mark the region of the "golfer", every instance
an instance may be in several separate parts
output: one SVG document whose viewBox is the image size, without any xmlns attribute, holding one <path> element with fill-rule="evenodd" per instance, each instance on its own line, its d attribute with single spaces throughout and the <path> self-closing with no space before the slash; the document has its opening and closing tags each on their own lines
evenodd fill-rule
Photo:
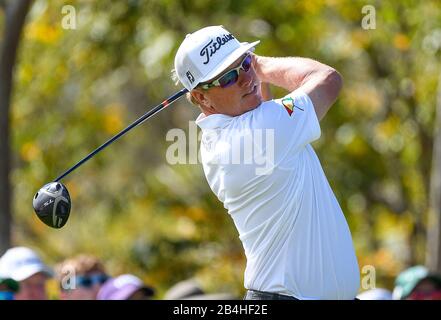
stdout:
<svg viewBox="0 0 441 320">
<path fill-rule="evenodd" d="M 307 58 L 277 58 L 258 56 L 252 52 L 259 41 L 251 43 L 240 42 L 222 26 L 209 26 L 186 36 L 175 56 L 175 74 L 184 87 L 188 89 L 191 100 L 199 106 L 201 113 L 195 122 L 202 129 L 201 158 L 207 181 L 234 221 L 244 248 L 247 262 L 244 280 L 247 291 L 245 299 L 257 300 L 288 299 L 354 299 L 358 291 L 360 279 L 358 265 L 352 242 L 350 231 L 342 211 L 325 176 L 320 163 L 310 143 L 318 139 L 321 134 L 319 122 L 325 115 L 336 99 L 342 86 L 342 79 L 338 72 L 329 66 Z M 283 98 L 266 101 L 262 97 L 262 84 L 270 84 L 286 89 L 289 93 Z"/>
</svg>

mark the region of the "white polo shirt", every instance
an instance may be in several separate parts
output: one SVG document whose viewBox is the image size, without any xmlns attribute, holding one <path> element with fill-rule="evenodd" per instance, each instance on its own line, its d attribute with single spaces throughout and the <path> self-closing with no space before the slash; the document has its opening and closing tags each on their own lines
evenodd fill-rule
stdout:
<svg viewBox="0 0 441 320">
<path fill-rule="evenodd" d="M 294 296 L 299 299 L 354 299 L 358 292 L 360 279 L 358 265 L 347 222 L 322 169 L 321 165 L 310 143 L 320 137 L 320 126 L 312 102 L 306 94 L 298 90 L 281 99 L 265 102 L 255 109 L 236 117 L 219 114 L 207 116 L 201 114 L 195 122 L 202 129 L 201 156 L 204 171 L 209 185 L 232 217 L 242 242 L 247 260 L 245 275 L 245 288 Z"/>
</svg>

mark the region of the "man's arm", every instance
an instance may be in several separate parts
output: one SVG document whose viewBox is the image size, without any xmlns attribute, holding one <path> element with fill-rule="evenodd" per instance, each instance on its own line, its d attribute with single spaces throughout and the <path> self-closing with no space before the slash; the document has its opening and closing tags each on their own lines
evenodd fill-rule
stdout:
<svg viewBox="0 0 441 320">
<path fill-rule="evenodd" d="M 253 55 L 254 61 L 254 65 L 257 75 L 262 82 L 270 83 L 283 88 L 291 92 L 300 88 L 309 96 L 315 108 L 318 119 L 321 120 L 335 101 L 342 87 L 342 77 L 334 68 L 308 58 L 289 57 L 285 58 L 262 57 L 262 56 Z"/>
</svg>

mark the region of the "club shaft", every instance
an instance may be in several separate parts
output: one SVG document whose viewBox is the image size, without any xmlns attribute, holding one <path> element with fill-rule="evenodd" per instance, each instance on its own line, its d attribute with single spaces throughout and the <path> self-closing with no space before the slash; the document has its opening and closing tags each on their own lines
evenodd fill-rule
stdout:
<svg viewBox="0 0 441 320">
<path fill-rule="evenodd" d="M 168 98 L 161 103 L 146 113 L 130 125 L 110 139 L 97 148 L 92 152 L 73 166 L 58 177 L 53 181 L 58 182 L 87 161 L 94 156 L 99 152 L 118 139 L 132 129 L 142 123 L 156 114 L 162 110 L 166 107 L 174 102 L 184 95 L 188 90 L 184 88 Z"/>
</svg>

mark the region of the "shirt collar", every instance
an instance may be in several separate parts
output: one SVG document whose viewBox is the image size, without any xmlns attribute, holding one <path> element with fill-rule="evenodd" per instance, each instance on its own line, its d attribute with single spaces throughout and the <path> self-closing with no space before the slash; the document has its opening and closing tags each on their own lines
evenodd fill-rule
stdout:
<svg viewBox="0 0 441 320">
<path fill-rule="evenodd" d="M 234 117 L 222 114 L 214 114 L 207 116 L 205 114 L 201 113 L 198 117 L 195 122 L 201 129 L 213 129 L 222 128 L 228 125 L 229 123 Z"/>
</svg>

